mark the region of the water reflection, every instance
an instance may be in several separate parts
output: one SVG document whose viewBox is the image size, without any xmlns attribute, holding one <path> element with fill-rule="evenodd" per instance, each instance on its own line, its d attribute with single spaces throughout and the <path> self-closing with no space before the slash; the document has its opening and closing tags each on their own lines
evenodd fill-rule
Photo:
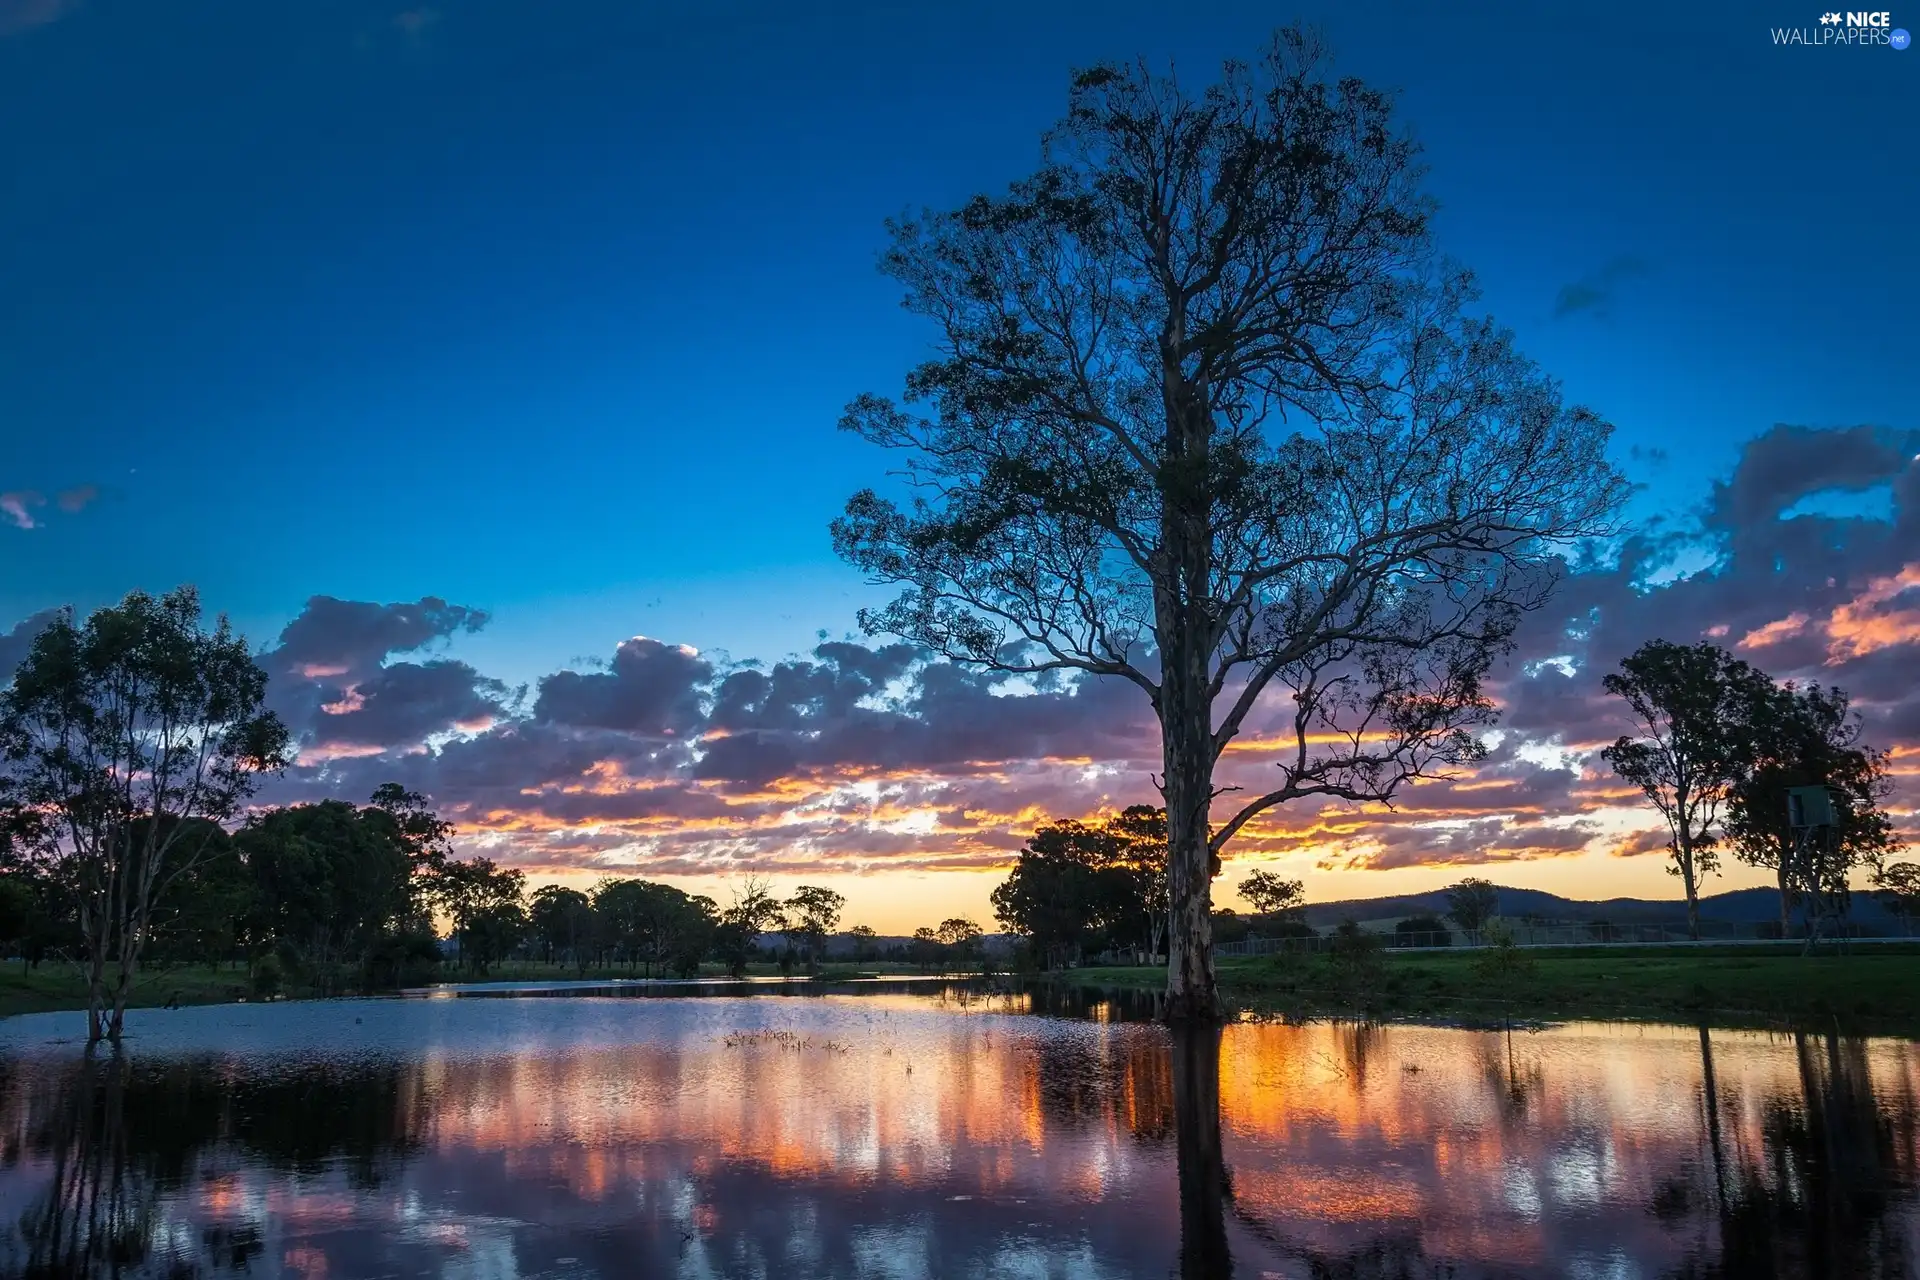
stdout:
<svg viewBox="0 0 1920 1280">
<path fill-rule="evenodd" d="M 91 1056 L 45 1040 L 60 1024 L 28 1017 L 0 1027 L 0 1275 L 402 1276 L 965 1277 L 1914 1276 L 1920 1249 L 1916 1046 L 1896 1041 L 1588 1024 L 1510 1033 L 1392 1025 L 1243 1026 L 1179 1035 L 1133 1019 L 1151 1008 L 1081 993 L 1012 996 L 974 991 L 807 999 L 379 1001 L 143 1014 L 127 1057 Z"/>
</svg>

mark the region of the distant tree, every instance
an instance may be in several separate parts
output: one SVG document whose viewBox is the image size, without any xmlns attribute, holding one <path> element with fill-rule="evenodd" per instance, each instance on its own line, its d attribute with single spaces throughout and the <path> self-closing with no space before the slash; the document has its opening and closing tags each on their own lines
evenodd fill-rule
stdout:
<svg viewBox="0 0 1920 1280">
<path fill-rule="evenodd" d="M 1902 921 L 1904 931 L 1911 932 L 1913 918 L 1920 913 L 1920 865 L 1902 862 L 1884 865 L 1877 871 L 1875 881 L 1883 904 Z"/>
<path fill-rule="evenodd" d="M 1453 939 L 1443 920 L 1433 915 L 1420 915 L 1400 920 L 1395 927 L 1397 945 L 1411 947 L 1450 946 Z"/>
<path fill-rule="evenodd" d="M 469 916 L 460 933 L 462 962 L 483 976 L 493 965 L 508 957 L 520 944 L 528 931 L 528 918 L 524 902 L 517 895 L 509 897 L 503 894 L 488 901 Z"/>
<path fill-rule="evenodd" d="M 1306 904 L 1303 880 L 1296 879 L 1284 879 L 1264 869 L 1254 869 L 1244 878 L 1239 889 L 1240 896 L 1252 905 L 1259 914 L 1285 917 L 1297 911 Z"/>
<path fill-rule="evenodd" d="M 1774 685 L 1768 677 L 1710 642 L 1684 646 L 1657 639 L 1644 644 L 1602 680 L 1606 691 L 1626 701 L 1640 729 L 1638 736 L 1623 736 L 1601 753 L 1621 777 L 1641 789 L 1666 821 L 1672 865 L 1668 871 L 1683 880 L 1690 936 L 1699 938 L 1699 881 L 1718 868 L 1716 826 L 1720 809 L 1751 759 L 1755 718 L 1774 702 Z"/>
<path fill-rule="evenodd" d="M 714 948 L 721 917 L 721 913 L 715 900 L 705 895 L 694 894 L 687 897 L 685 905 L 686 914 L 678 945 L 667 959 L 672 971 L 683 979 L 698 976 L 701 963 Z"/>
<path fill-rule="evenodd" d="M 0 947 L 15 951 L 22 950 L 31 925 L 36 906 L 35 895 L 25 878 L 16 874 L 0 872 Z"/>
<path fill-rule="evenodd" d="M 941 958 L 942 950 L 937 932 L 933 927 L 923 926 L 914 930 L 910 947 L 910 953 L 915 964 L 923 970 Z"/>
<path fill-rule="evenodd" d="M 801 939 L 808 964 L 817 968 L 828 935 L 836 929 L 846 901 L 843 895 L 823 887 L 801 885 L 783 905 L 783 923 L 788 933 Z"/>
<path fill-rule="evenodd" d="M 1498 889 L 1491 882 L 1476 878 L 1467 878 L 1456 883 L 1447 890 L 1450 917 L 1464 930 L 1470 933 L 1481 930 L 1498 912 Z"/>
<path fill-rule="evenodd" d="M 464 861 L 447 859 L 434 876 L 432 893 L 436 902 L 449 916 L 462 964 L 481 974 L 515 946 L 526 929 L 523 871 L 499 868 L 492 860 L 478 857 Z"/>
<path fill-rule="evenodd" d="M 1171 900 L 1167 864 L 1168 830 L 1165 810 L 1148 805 L 1131 805 L 1101 823 L 1109 844 L 1104 847 L 1098 883 L 1103 905 L 1100 915 L 1116 943 L 1141 945 L 1151 957 L 1163 952 L 1171 915 Z"/>
<path fill-rule="evenodd" d="M 873 960 L 877 952 L 877 934 L 871 927 L 864 925 L 855 925 L 847 931 L 854 944 L 854 957 L 856 961 L 863 962 Z"/>
<path fill-rule="evenodd" d="M 950 918 L 941 922 L 936 931 L 936 936 L 950 962 L 957 967 L 965 968 L 974 957 L 982 931 L 979 925 L 965 918 Z"/>
<path fill-rule="evenodd" d="M 451 838 L 456 828 L 437 814 L 428 797 L 391 782 L 376 789 L 367 808 L 362 810 L 362 820 L 383 828 L 383 834 L 403 852 L 410 865 L 413 896 L 411 929 L 431 932 L 434 880 L 451 856 Z"/>
<path fill-rule="evenodd" d="M 213 830 L 189 838 L 205 847 L 203 855 L 174 879 L 166 892 L 156 900 L 150 918 L 148 952 L 150 963 L 215 962 L 234 958 L 240 952 L 251 912 L 252 886 L 250 875 L 229 833 L 214 823 Z"/>
<path fill-rule="evenodd" d="M 0 759 L 9 778 L 4 799 L 51 819 L 44 827 L 72 891 L 86 966 L 88 1041 L 121 1038 L 125 1009 L 149 938 L 154 905 L 214 847 L 212 832 L 238 815 L 261 774 L 281 769 L 289 755 L 287 730 L 264 705 L 266 674 L 224 617 L 207 633 L 197 592 L 186 586 L 158 598 L 137 591 L 78 625 L 65 613 L 39 633 L 0 699 Z"/>
<path fill-rule="evenodd" d="M 1789 684 L 1774 691 L 1753 718 L 1742 770 L 1727 795 L 1724 829 L 1737 857 L 1748 864 L 1773 870 L 1779 887 L 1782 937 L 1791 931 L 1791 913 L 1797 902 L 1805 905 L 1810 916 L 1819 901 L 1845 901 L 1852 872 L 1861 866 L 1878 867 L 1899 845 L 1883 804 L 1893 789 L 1886 755 L 1861 742 L 1861 725 L 1844 690 L 1812 684 L 1802 687 Z M 1825 786 L 1834 800 L 1835 827 L 1812 848 L 1801 850 L 1789 821 L 1789 791 L 1802 786 Z"/>
<path fill-rule="evenodd" d="M 1224 844 L 1255 815 L 1298 798 L 1388 799 L 1408 782 L 1480 755 L 1478 729 L 1496 714 L 1480 681 L 1509 643 L 1516 615 L 1542 604 L 1566 543 L 1601 530 L 1626 488 L 1604 457 L 1609 429 L 1589 412 L 1563 407 L 1558 391 L 1489 320 L 1469 317 L 1471 281 L 1436 259 L 1414 141 L 1394 124 L 1390 97 L 1351 78 L 1332 79 L 1312 38 L 1283 31 L 1257 65 L 1235 63 L 1203 95 L 1132 65 L 1102 65 L 1074 76 L 1067 116 L 1048 137 L 1042 168 L 1001 197 L 977 195 L 956 211 L 894 224 L 884 269 L 907 287 L 906 306 L 940 326 L 940 355 L 908 375 L 908 399 L 932 406 L 925 416 L 873 395 L 852 402 L 842 426 L 908 457 L 911 505 L 863 491 L 833 528 L 839 552 L 876 581 L 904 589 L 893 605 L 861 614 L 866 629 L 903 636 L 949 659 L 1012 672 L 1117 676 L 1141 688 L 1160 722 L 1173 896 L 1167 1008 L 1172 1019 L 1219 1017 L 1208 926 L 1211 877 Z M 1296 712 L 1275 785 L 1212 827 L 1215 764 L 1276 683 Z"/>
<path fill-rule="evenodd" d="M 715 948 L 733 976 L 744 976 L 760 935 L 781 924 L 782 905 L 772 894 L 768 880 L 756 874 L 750 873 L 733 887 L 731 904 L 720 914 L 715 933 Z"/>
<path fill-rule="evenodd" d="M 270 955 L 276 975 L 295 977 L 318 992 L 335 992 L 351 977 L 360 986 L 378 986 L 431 972 L 440 962 L 430 910 L 441 885 L 417 861 L 417 846 L 396 824 L 393 813 L 376 803 L 356 808 L 343 799 L 257 811 L 234 837 L 234 851 L 246 866 L 248 889 L 244 927 L 256 969 Z"/>
<path fill-rule="evenodd" d="M 592 942 L 594 917 L 591 900 L 580 890 L 557 885 L 545 885 L 532 894 L 529 905 L 529 929 L 541 948 L 543 958 L 552 963 L 563 956 L 584 974 L 588 952 Z"/>
<path fill-rule="evenodd" d="M 1019 855 L 1008 879 L 992 893 L 997 918 L 1006 928 L 1027 938 L 1037 959 L 1050 968 L 1069 961 L 1093 946 L 1139 946 L 1157 954 L 1167 927 L 1169 900 L 1164 864 L 1165 814 L 1149 806 L 1133 806 L 1095 823 L 1066 818 L 1038 826 Z"/>
<path fill-rule="evenodd" d="M 647 955 L 643 939 L 648 927 L 647 921 L 652 887 L 648 882 L 634 878 L 607 878 L 596 884 L 591 895 L 597 940 L 617 962 L 625 964 L 631 972 L 637 972 Z"/>
<path fill-rule="evenodd" d="M 349 972 L 362 973 L 369 955 L 412 923 L 413 869 L 406 847 L 395 838 L 385 813 L 333 800 L 254 813 L 232 841 L 243 862 L 249 887 L 245 931 L 259 953 L 276 955 L 275 967 L 323 994 L 339 991 Z"/>
</svg>

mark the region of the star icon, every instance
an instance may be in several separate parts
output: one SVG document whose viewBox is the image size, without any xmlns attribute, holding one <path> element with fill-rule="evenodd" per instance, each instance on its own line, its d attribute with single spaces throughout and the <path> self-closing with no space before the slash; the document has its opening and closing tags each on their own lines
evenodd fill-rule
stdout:
<svg viewBox="0 0 1920 1280">
<path fill-rule="evenodd" d="M 1841 19 L 1841 15 L 1837 13 L 1830 12 L 1822 14 L 1820 21 L 1822 25 L 1836 25 L 1840 23 Z"/>
</svg>

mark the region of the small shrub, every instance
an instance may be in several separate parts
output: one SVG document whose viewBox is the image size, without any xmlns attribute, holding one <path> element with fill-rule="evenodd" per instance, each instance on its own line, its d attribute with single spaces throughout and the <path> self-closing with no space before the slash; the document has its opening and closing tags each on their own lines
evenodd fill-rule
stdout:
<svg viewBox="0 0 1920 1280">
<path fill-rule="evenodd" d="M 255 1000 L 271 1000 L 282 992 L 283 970 L 280 959 L 276 954 L 270 952 L 259 957 L 255 962 L 251 979 L 251 993 Z"/>
<path fill-rule="evenodd" d="M 1505 987 L 1520 978 L 1531 975 L 1535 970 L 1534 958 L 1518 946 L 1510 929 L 1498 922 L 1486 928 L 1484 935 L 1489 943 L 1475 958 L 1474 965 L 1477 976 Z"/>
<path fill-rule="evenodd" d="M 1346 920 L 1332 933 L 1327 955 L 1337 983 L 1349 995 L 1359 996 L 1378 987 L 1383 968 L 1381 953 L 1383 944 L 1379 937 L 1361 928 L 1356 921 Z"/>
</svg>

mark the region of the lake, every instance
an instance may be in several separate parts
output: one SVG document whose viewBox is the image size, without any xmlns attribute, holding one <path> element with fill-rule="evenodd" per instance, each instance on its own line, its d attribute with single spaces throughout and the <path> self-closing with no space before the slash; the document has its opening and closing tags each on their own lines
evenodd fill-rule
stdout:
<svg viewBox="0 0 1920 1280">
<path fill-rule="evenodd" d="M 1140 1002 L 1080 993 L 983 995 L 958 986 L 893 984 L 860 994 L 719 994 L 663 999 L 565 993 L 220 1006 L 131 1013 L 127 1054 L 88 1061 L 72 1039 L 79 1015 L 35 1015 L 0 1021 L 0 1274 L 325 1278 L 920 1277 L 1576 1277 L 1920 1276 L 1920 1046 L 1905 1040 L 1595 1023 L 1506 1031 L 1433 1026 L 1239 1023 L 1212 1034 L 1176 1035 L 1143 1019 Z"/>
</svg>

